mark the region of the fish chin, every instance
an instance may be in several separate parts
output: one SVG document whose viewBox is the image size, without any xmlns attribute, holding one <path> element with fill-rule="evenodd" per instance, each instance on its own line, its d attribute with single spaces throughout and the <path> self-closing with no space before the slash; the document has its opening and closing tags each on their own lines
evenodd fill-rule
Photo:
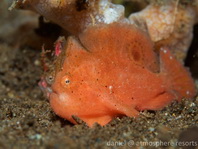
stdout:
<svg viewBox="0 0 198 149">
<path fill-rule="evenodd" d="M 50 103 L 52 103 L 56 105 L 60 105 L 62 108 L 62 106 L 66 106 L 70 104 L 69 102 L 70 96 L 69 98 L 68 94 L 64 93 L 58 93 L 60 94 L 53 92 L 50 94 Z"/>
<path fill-rule="evenodd" d="M 49 99 L 50 97 L 50 104 L 55 113 L 61 116 L 63 116 L 65 112 L 66 108 L 67 110 L 68 100 L 69 99 L 67 95 L 68 94 L 62 93 L 58 94 L 54 92 L 51 93 Z"/>
<path fill-rule="evenodd" d="M 60 93 L 52 92 L 49 97 L 50 99 L 50 104 L 54 112 L 61 117 L 62 117 L 72 122 L 73 123 L 75 122 L 73 122 L 71 117 L 72 113 L 71 115 L 71 110 L 70 106 L 72 105 L 69 95 L 65 93 Z"/>
</svg>

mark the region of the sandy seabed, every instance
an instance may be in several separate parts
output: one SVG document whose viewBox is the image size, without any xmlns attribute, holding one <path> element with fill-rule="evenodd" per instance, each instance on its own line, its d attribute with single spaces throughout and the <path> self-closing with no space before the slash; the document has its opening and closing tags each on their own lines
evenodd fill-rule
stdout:
<svg viewBox="0 0 198 149">
<path fill-rule="evenodd" d="M 117 118 L 104 127 L 102 127 L 96 124 L 93 128 L 88 128 L 85 124 L 80 122 L 78 125 L 74 125 L 63 119 L 55 115 L 51 109 L 48 101 L 43 95 L 38 85 L 42 72 L 40 60 L 40 51 L 32 47 L 13 45 L 4 38 L 0 38 L 0 149 L 26 149 L 41 148 L 46 149 L 81 148 L 152 148 L 179 148 L 192 149 L 198 147 L 198 97 L 196 97 L 192 100 L 184 99 L 179 103 L 175 102 L 160 111 L 143 111 L 137 119 L 127 117 Z M 192 54 L 197 54 L 191 50 L 191 56 L 188 56 L 186 63 L 190 66 L 192 72 L 195 79 L 197 78 L 198 58 L 196 57 L 192 60 Z M 196 43 L 197 38 L 196 35 L 191 47 L 198 47 Z M 196 26 L 195 28 L 195 33 L 198 31 Z"/>
</svg>

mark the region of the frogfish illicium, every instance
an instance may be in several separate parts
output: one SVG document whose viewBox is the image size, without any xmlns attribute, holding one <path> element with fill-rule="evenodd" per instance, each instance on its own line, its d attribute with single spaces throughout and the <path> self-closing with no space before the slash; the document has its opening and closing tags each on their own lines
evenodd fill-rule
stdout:
<svg viewBox="0 0 198 149">
<path fill-rule="evenodd" d="M 71 36 L 69 37 L 63 47 L 61 52 L 57 57 L 55 61 L 56 68 L 54 70 L 52 82 L 48 84 L 47 90 L 52 108 L 57 115 L 66 119 L 75 124 L 77 123 L 73 118 L 73 116 L 77 116 L 86 123 L 90 128 L 95 123 L 102 125 L 109 123 L 114 117 L 125 115 L 130 117 L 134 117 L 138 116 L 139 112 L 143 110 L 160 110 L 174 100 L 180 101 L 183 97 L 190 98 L 196 95 L 195 86 L 188 70 L 176 60 L 167 47 L 161 47 L 160 50 L 155 50 L 153 44 L 147 34 L 133 25 L 122 23 L 113 23 L 109 24 L 97 25 L 88 27 L 86 30 L 77 37 Z"/>
</svg>

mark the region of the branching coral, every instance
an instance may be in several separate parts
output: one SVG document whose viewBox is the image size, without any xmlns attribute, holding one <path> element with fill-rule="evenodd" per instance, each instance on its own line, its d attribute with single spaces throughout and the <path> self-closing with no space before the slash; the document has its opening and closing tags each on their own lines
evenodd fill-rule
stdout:
<svg viewBox="0 0 198 149">
<path fill-rule="evenodd" d="M 15 1 L 12 6 L 11 8 L 20 8 L 32 10 L 42 15 L 47 19 L 52 21 L 58 24 L 63 28 L 71 33 L 76 35 L 81 32 L 87 27 L 90 25 L 92 25 L 100 23 L 107 23 L 107 24 L 120 20 L 124 18 L 124 7 L 120 5 L 115 5 L 111 3 L 107 0 L 99 0 L 101 1 L 95 0 L 47 0 L 21 0 L 19 1 Z"/>
</svg>

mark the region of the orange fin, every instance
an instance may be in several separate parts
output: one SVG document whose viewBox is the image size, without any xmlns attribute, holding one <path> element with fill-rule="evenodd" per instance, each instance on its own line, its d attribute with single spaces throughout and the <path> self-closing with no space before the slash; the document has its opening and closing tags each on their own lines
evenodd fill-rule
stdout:
<svg viewBox="0 0 198 149">
<path fill-rule="evenodd" d="M 191 76 L 189 71 L 172 55 L 168 48 L 161 48 L 160 51 L 160 67 L 161 75 L 162 73 L 165 77 L 166 84 L 167 84 L 169 88 L 171 88 L 177 96 L 179 101 L 182 97 L 191 98 L 195 96 L 196 95 L 196 91 L 194 82 Z"/>
<path fill-rule="evenodd" d="M 68 37 L 67 42 L 65 45 L 64 50 L 65 50 L 63 54 L 59 54 L 61 55 L 59 57 L 61 57 L 62 56 L 64 59 L 63 67 L 66 67 L 64 66 L 69 64 L 68 63 L 75 65 L 79 65 L 83 59 L 81 58 L 84 57 L 85 57 L 91 53 L 87 51 L 83 46 L 78 39 L 75 38 L 71 36 L 72 37 Z M 60 58 L 58 58 L 60 59 L 62 58 Z"/>
<path fill-rule="evenodd" d="M 141 106 L 138 106 L 137 109 L 141 111 L 142 110 L 160 110 L 170 103 L 172 102 L 172 100 L 176 97 L 173 94 L 165 92 L 161 93 L 157 95 L 156 96 L 156 97 L 151 100 L 147 101 L 149 102 L 145 101 L 143 105 L 142 103 Z"/>
<path fill-rule="evenodd" d="M 103 126 L 110 122 L 113 118 L 112 116 L 107 115 L 104 115 L 100 116 L 91 116 L 93 117 L 89 116 L 79 116 L 79 118 L 85 122 L 89 127 L 92 127 L 94 123 L 97 123 L 101 125 L 102 126 Z"/>
<path fill-rule="evenodd" d="M 75 56 L 79 54 L 81 55 L 81 54 L 85 53 L 87 54 L 88 52 L 83 46 L 80 42 L 80 41 L 77 40 L 79 39 L 75 39 L 77 38 L 70 36 L 72 37 L 68 37 L 66 47 L 65 46 L 67 56 L 72 56 L 70 55 Z"/>
<path fill-rule="evenodd" d="M 108 113 L 104 114 L 106 115 L 101 114 L 89 115 L 78 115 L 78 117 L 84 121 L 89 127 L 92 127 L 94 123 L 97 123 L 101 125 L 102 126 L 106 125 L 108 123 L 114 118 L 117 116 L 123 115 L 121 116 L 125 115 L 129 117 L 138 117 L 139 113 L 139 111 L 137 111 L 134 107 L 130 106 L 123 105 L 119 104 L 116 104 L 115 101 L 112 105 L 112 103 L 108 103 L 108 100 L 107 103 L 103 106 L 107 106 L 108 108 Z"/>
</svg>

